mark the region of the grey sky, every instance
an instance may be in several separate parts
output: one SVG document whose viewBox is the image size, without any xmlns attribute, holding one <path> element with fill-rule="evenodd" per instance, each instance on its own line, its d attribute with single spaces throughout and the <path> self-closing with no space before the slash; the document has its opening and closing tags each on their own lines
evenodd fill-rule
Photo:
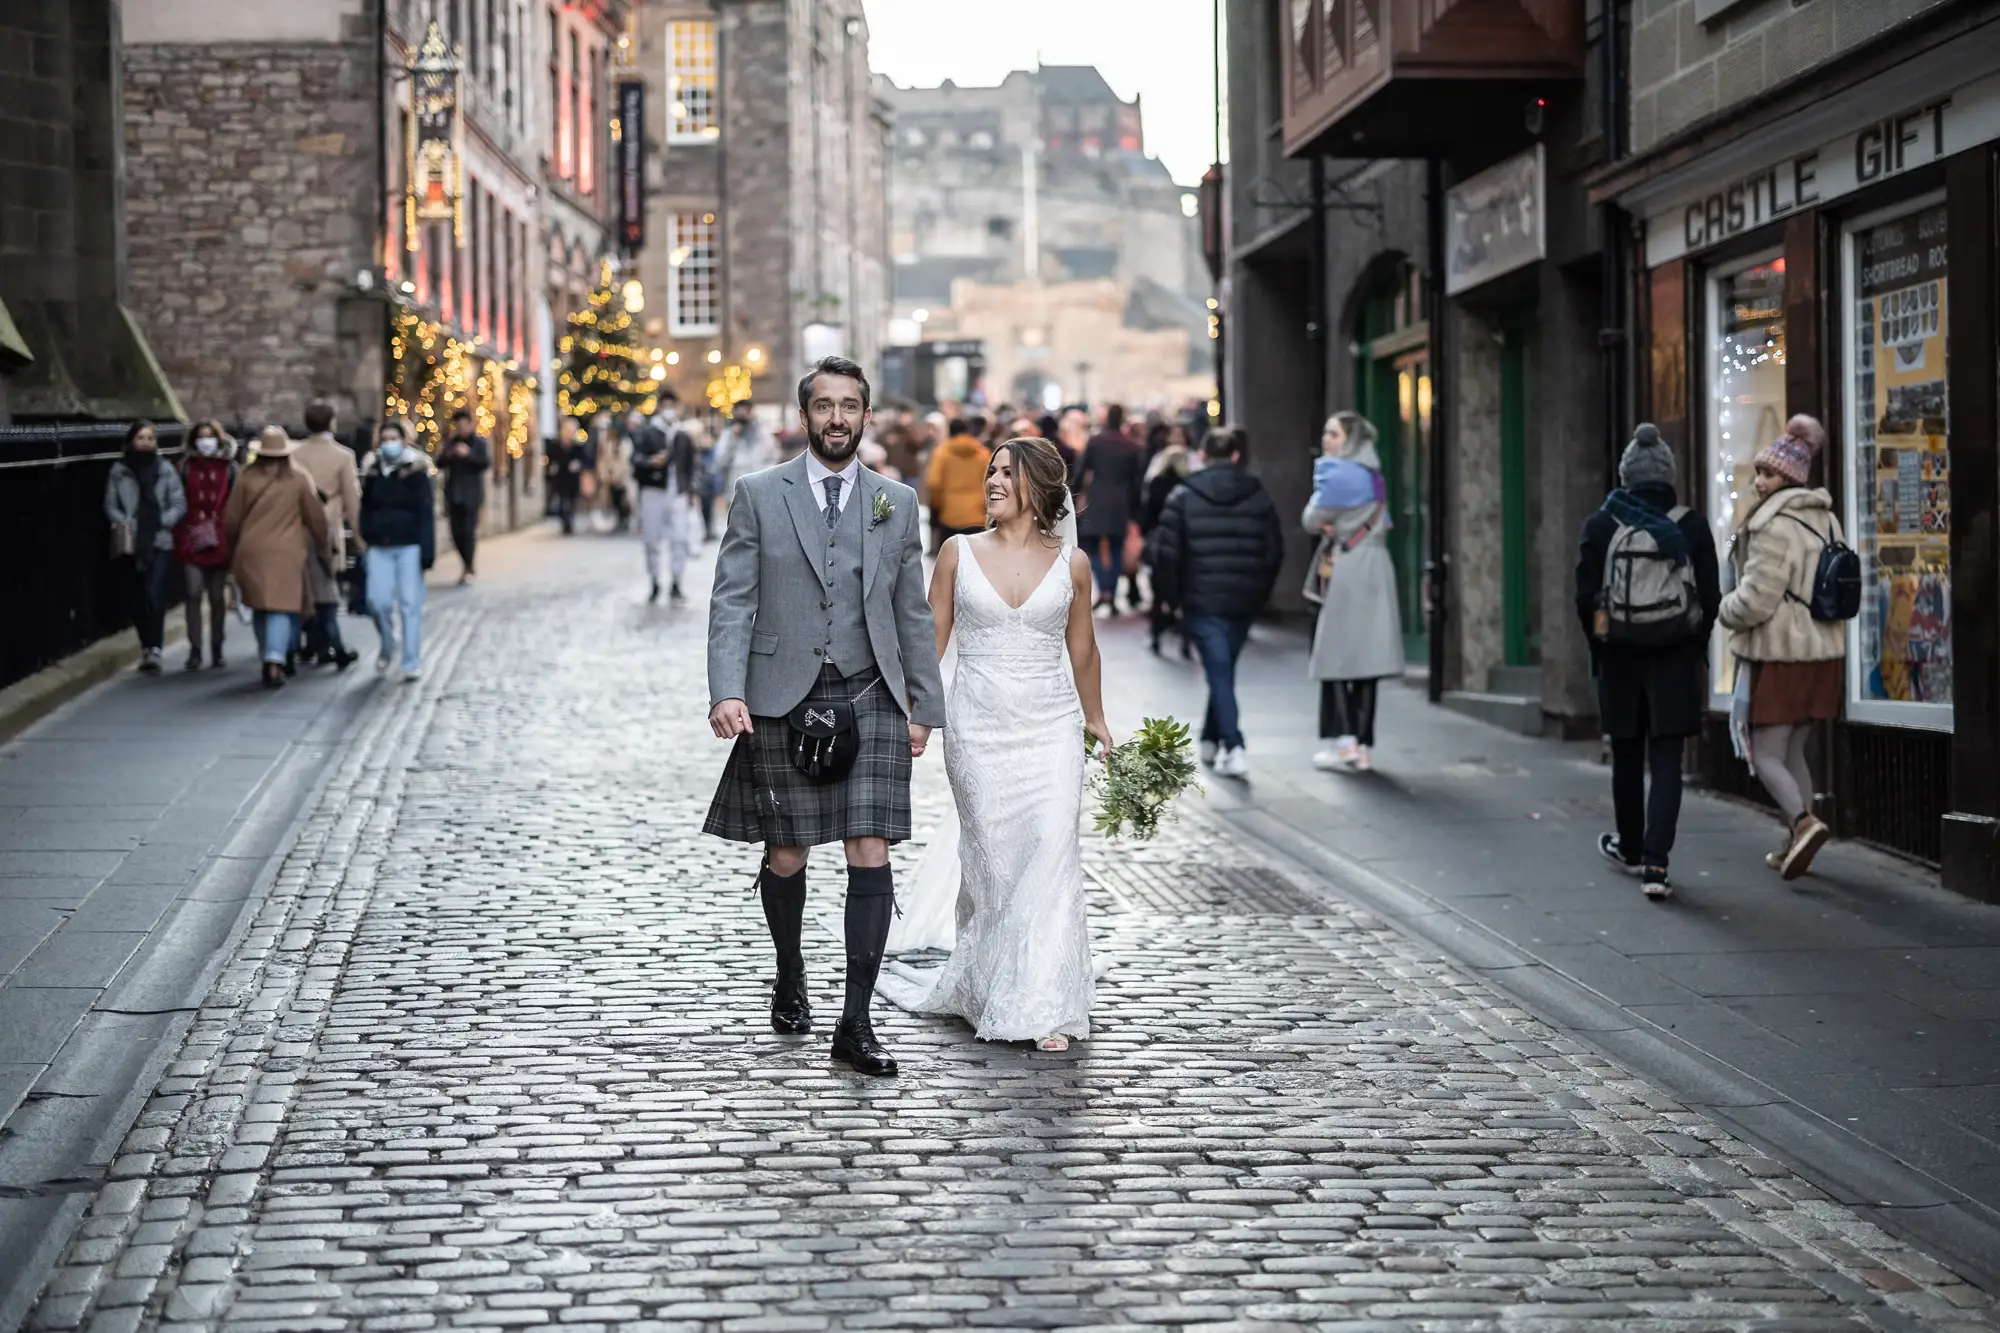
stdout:
<svg viewBox="0 0 2000 1333">
<path fill-rule="evenodd" d="M 995 85 L 1011 71 L 1043 64 L 1095 65 L 1121 97 L 1142 96 L 1147 152 L 1162 159 L 1179 183 L 1196 183 L 1214 156 L 1212 45 L 1213 0 L 863 0 L 869 20 L 872 67 L 904 86 L 934 86 L 947 78 L 967 86 Z"/>
</svg>

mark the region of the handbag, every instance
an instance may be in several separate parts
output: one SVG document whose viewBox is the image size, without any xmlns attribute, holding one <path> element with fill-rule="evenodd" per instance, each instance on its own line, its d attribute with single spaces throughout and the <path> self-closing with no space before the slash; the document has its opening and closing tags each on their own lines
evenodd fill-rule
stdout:
<svg viewBox="0 0 2000 1333">
<path fill-rule="evenodd" d="M 1306 602 L 1315 605 L 1323 605 L 1337 552 L 1336 543 L 1330 535 L 1322 535 L 1309 563 L 1301 593 Z"/>
<path fill-rule="evenodd" d="M 830 782 L 842 778 L 851 770 L 859 751 L 855 704 L 882 681 L 879 677 L 851 700 L 808 700 L 794 708 L 787 717 L 789 731 L 788 752 L 795 768 L 811 781 Z"/>
<path fill-rule="evenodd" d="M 119 522 L 115 521 L 110 524 L 108 550 L 113 559 L 135 556 L 136 552 L 136 534 L 135 525 L 129 522 Z"/>
<path fill-rule="evenodd" d="M 219 523 L 213 516 L 190 521 L 187 528 L 187 546 L 192 553 L 200 554 L 215 550 L 222 545 L 222 537 Z"/>
<path fill-rule="evenodd" d="M 1323 605 L 1335 562 L 1340 555 L 1352 550 L 1366 540 L 1375 530 L 1382 516 L 1379 506 L 1377 514 L 1342 543 L 1329 534 L 1322 535 L 1310 562 L 1301 592 L 1304 599 L 1314 605 Z"/>
</svg>

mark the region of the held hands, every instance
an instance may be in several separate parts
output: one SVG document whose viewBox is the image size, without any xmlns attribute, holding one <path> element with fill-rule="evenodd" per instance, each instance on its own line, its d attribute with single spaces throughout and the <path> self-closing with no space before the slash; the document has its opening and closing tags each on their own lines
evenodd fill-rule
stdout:
<svg viewBox="0 0 2000 1333">
<path fill-rule="evenodd" d="M 920 757 L 925 753 L 932 728 L 913 723 L 908 726 L 912 758 Z"/>
<path fill-rule="evenodd" d="M 710 727 L 717 738 L 728 740 L 740 735 L 752 733 L 754 729 L 748 707 L 741 699 L 727 699 L 715 704 L 709 715 Z M 916 729 L 912 727 L 913 739 Z"/>
</svg>

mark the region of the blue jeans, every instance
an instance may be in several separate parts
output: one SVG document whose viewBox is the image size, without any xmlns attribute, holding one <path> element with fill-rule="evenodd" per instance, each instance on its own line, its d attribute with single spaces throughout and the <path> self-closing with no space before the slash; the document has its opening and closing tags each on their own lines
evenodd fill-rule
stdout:
<svg viewBox="0 0 2000 1333">
<path fill-rule="evenodd" d="M 253 616 L 254 632 L 262 650 L 261 659 L 266 664 L 283 664 L 293 648 L 302 618 L 298 613 L 275 611 L 256 611 Z"/>
<path fill-rule="evenodd" d="M 367 592 L 370 612 L 380 635 L 380 656 L 386 659 L 395 656 L 397 638 L 393 612 L 400 607 L 402 624 L 402 670 L 412 672 L 419 670 L 425 588 L 420 547 L 413 545 L 392 547 L 372 546 L 365 552 Z"/>
<path fill-rule="evenodd" d="M 1209 688 L 1209 698 L 1200 739 L 1214 742 L 1223 749 L 1241 747 L 1244 743 L 1239 723 L 1239 713 L 1235 691 L 1235 669 L 1248 637 L 1251 620 L 1208 615 L 1194 615 L 1185 617 L 1184 628 L 1202 662 Z"/>
<path fill-rule="evenodd" d="M 169 582 L 173 564 L 172 553 L 155 550 L 143 565 L 135 558 L 129 558 L 128 602 L 132 620 L 141 648 L 157 650 L 162 646 Z"/>
<path fill-rule="evenodd" d="M 1081 539 L 1094 574 L 1099 600 L 1112 599 L 1123 572 L 1124 550 L 1124 538 L 1122 534 L 1115 537 L 1086 537 Z"/>
</svg>

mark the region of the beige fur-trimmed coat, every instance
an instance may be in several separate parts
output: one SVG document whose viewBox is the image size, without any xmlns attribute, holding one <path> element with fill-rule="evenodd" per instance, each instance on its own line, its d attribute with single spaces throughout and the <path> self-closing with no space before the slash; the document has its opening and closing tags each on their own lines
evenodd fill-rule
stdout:
<svg viewBox="0 0 2000 1333">
<path fill-rule="evenodd" d="M 1762 662 L 1806 662 L 1839 659 L 1845 656 L 1846 632 L 1844 623 L 1815 621 L 1808 608 L 1821 551 L 1829 540 L 1841 539 L 1841 528 L 1827 490 L 1793 486 L 1774 493 L 1754 510 L 1732 541 L 1730 556 L 1737 584 L 1721 601 L 1720 621 L 1729 632 L 1728 649 L 1739 659 Z"/>
</svg>

